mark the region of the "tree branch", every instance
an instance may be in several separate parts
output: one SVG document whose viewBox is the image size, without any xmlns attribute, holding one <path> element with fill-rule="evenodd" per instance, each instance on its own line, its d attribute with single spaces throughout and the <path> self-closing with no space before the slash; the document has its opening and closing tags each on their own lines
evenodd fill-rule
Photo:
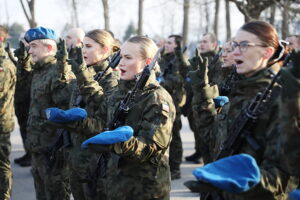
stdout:
<svg viewBox="0 0 300 200">
<path fill-rule="evenodd" d="M 25 7 L 22 0 L 20 0 L 21 5 L 27 20 L 28 20 L 29 23 L 30 21 L 30 19 L 27 12 L 26 11 Z M 28 3 L 28 0 L 27 1 Z"/>
</svg>

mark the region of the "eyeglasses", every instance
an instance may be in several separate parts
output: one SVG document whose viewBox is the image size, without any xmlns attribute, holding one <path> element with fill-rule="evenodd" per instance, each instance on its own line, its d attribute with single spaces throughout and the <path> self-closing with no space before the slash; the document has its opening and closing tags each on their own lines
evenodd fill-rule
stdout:
<svg viewBox="0 0 300 200">
<path fill-rule="evenodd" d="M 234 49 L 238 47 L 240 51 L 241 52 L 245 52 L 247 51 L 248 47 L 252 46 L 256 46 L 265 47 L 267 46 L 265 45 L 260 44 L 252 43 L 245 41 L 238 43 L 233 41 L 231 44 L 232 50 L 236 50 Z"/>
</svg>

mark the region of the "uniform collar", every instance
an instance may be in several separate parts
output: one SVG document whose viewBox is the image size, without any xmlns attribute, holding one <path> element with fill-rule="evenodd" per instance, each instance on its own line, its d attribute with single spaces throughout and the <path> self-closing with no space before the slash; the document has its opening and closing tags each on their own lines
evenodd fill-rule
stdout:
<svg viewBox="0 0 300 200">
<path fill-rule="evenodd" d="M 33 69 L 36 70 L 40 70 L 44 68 L 49 64 L 52 63 L 50 64 L 54 64 L 56 62 L 56 58 L 53 56 L 49 56 L 47 57 L 41 61 L 39 61 L 32 66 Z"/>
<path fill-rule="evenodd" d="M 106 59 L 104 62 L 99 62 L 93 65 L 87 67 L 93 67 L 93 68 L 96 73 L 104 71 L 107 67 L 109 63 Z"/>
<path fill-rule="evenodd" d="M 119 86 L 120 88 L 120 90 L 125 91 L 133 90 L 134 87 L 137 81 L 136 79 L 134 80 L 120 80 Z M 155 78 L 155 74 L 153 70 L 152 69 L 151 74 L 147 82 L 146 83 L 144 90 L 146 90 L 150 88 L 155 87 L 159 85 Z"/>
</svg>

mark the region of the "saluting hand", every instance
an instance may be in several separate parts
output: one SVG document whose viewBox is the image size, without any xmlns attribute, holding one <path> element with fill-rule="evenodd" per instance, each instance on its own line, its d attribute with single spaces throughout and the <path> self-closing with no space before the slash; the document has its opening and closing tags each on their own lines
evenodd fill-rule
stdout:
<svg viewBox="0 0 300 200">
<path fill-rule="evenodd" d="M 200 86 L 207 85 L 209 82 L 208 75 L 208 59 L 206 58 L 203 59 L 199 53 L 197 49 L 196 48 L 195 57 L 189 60 L 194 71 L 190 71 L 188 74 L 188 76 L 189 78 L 190 76 L 192 85 L 202 85 Z"/>
<path fill-rule="evenodd" d="M 57 61 L 62 63 L 66 63 L 66 62 L 68 58 L 68 54 L 66 46 L 66 43 L 64 39 L 59 38 L 59 42 L 57 44 L 57 52 L 55 58 L 56 56 Z"/>
<path fill-rule="evenodd" d="M 30 54 L 28 54 L 28 52 L 23 42 L 21 40 L 19 43 L 19 49 L 18 47 L 15 51 L 14 49 L 14 55 L 18 58 L 18 62 L 23 63 L 25 63 L 29 58 Z"/>
<path fill-rule="evenodd" d="M 182 51 L 181 42 L 179 40 L 175 40 L 176 45 L 177 45 L 174 49 L 174 51 L 175 55 L 180 57 L 181 56 L 183 55 Z"/>
<path fill-rule="evenodd" d="M 82 48 L 80 47 L 75 47 L 74 51 L 76 52 L 76 53 L 73 59 L 68 59 L 67 61 L 72 67 L 72 71 L 76 73 L 77 72 L 81 71 L 82 67 L 85 65 L 82 53 Z"/>
</svg>

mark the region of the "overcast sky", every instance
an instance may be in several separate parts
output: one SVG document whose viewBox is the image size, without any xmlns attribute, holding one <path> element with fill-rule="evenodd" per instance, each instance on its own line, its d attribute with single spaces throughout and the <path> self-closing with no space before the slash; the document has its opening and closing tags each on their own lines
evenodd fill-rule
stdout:
<svg viewBox="0 0 300 200">
<path fill-rule="evenodd" d="M 157 37 L 159 36 L 166 37 L 171 34 L 180 34 L 182 29 L 183 13 L 182 3 L 177 3 L 184 1 L 164 0 L 144 0 L 144 33 L 152 37 Z M 36 18 L 38 25 L 48 27 L 53 29 L 60 35 L 66 23 L 71 23 L 71 11 L 70 4 L 71 0 L 35 0 Z M 128 25 L 132 21 L 137 27 L 138 0 L 109 0 L 110 14 L 110 25 L 111 29 L 121 40 Z M 80 27 L 87 31 L 97 28 L 104 28 L 102 0 L 78 0 L 79 21 Z M 11 24 L 15 22 L 23 24 L 25 28 L 29 28 L 28 23 L 21 7 L 20 0 L 0 0 L 0 23 L 7 23 Z M 200 27 L 205 25 L 204 12 L 201 17 L 199 6 L 193 2 L 190 9 L 189 37 L 189 41 L 197 41 L 205 31 Z M 243 24 L 244 20 L 243 16 L 237 10 L 234 4 L 231 4 L 232 35 Z M 219 21 L 219 38 L 222 42 L 226 37 L 225 21 L 225 15 L 223 1 L 221 2 Z M 210 23 L 212 26 L 214 15 L 214 4 L 211 5 Z"/>
</svg>

